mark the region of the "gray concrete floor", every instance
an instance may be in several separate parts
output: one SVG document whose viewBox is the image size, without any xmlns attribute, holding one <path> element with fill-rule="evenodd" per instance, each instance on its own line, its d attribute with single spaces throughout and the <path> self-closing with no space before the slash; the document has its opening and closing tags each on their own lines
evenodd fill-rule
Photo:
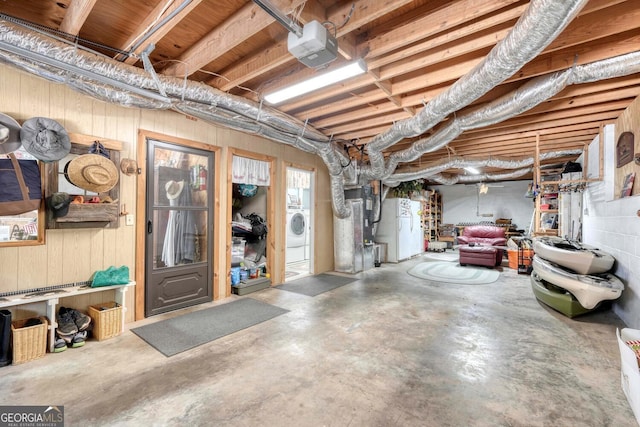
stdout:
<svg viewBox="0 0 640 427">
<path fill-rule="evenodd" d="M 394 265 L 390 263 L 355 276 L 360 280 L 313 298 L 272 288 L 245 296 L 291 310 L 286 314 L 172 357 L 168 359 L 128 330 L 118 337 L 55 354 L 21 365 L 0 368 L 1 404 L 64 405 L 66 426 L 141 426 L 154 425 L 239 426 L 636 426 L 634 416 L 620 387 L 620 360 L 614 330 L 625 325 L 610 311 L 570 319 L 540 304 L 532 294 L 529 277 L 508 269 L 505 262 L 499 281 L 486 285 L 458 285 L 428 282 L 405 273 L 422 258 Z M 133 327 L 180 314 L 176 312 L 127 325 Z M 196 310 L 233 300 L 201 305 Z"/>
</svg>

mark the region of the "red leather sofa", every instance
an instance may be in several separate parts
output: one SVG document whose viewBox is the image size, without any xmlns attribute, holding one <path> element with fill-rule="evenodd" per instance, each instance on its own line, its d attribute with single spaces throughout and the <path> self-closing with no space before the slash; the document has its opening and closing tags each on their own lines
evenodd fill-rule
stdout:
<svg viewBox="0 0 640 427">
<path fill-rule="evenodd" d="M 459 244 L 463 245 L 471 243 L 483 246 L 505 246 L 507 240 L 505 236 L 505 229 L 501 227 L 485 225 L 479 225 L 475 226 L 466 226 L 461 234 L 457 239 Z"/>
</svg>

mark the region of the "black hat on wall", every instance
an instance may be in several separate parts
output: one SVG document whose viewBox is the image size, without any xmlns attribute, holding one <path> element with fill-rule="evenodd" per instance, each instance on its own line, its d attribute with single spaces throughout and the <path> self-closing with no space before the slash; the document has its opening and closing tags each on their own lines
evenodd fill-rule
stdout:
<svg viewBox="0 0 640 427">
<path fill-rule="evenodd" d="M 58 218 L 67 215 L 72 198 L 68 193 L 58 192 L 53 194 L 46 199 L 47 204 L 52 213 L 54 218 Z"/>
</svg>

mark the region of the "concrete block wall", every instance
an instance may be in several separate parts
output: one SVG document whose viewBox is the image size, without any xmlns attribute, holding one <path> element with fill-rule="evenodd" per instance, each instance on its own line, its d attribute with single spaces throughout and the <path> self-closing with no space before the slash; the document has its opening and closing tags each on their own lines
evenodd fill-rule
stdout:
<svg viewBox="0 0 640 427">
<path fill-rule="evenodd" d="M 636 214 L 640 207 L 640 196 L 633 196 L 615 200 L 613 192 L 615 160 L 614 155 L 615 139 L 613 126 L 606 126 L 604 134 L 604 181 L 589 184 L 584 194 L 583 205 L 583 242 L 595 246 L 612 254 L 616 259 L 613 273 L 625 283 L 625 289 L 621 296 L 613 305 L 614 312 L 631 328 L 640 329 L 640 217 Z M 599 142 L 597 137 L 589 147 L 589 176 L 594 177 L 598 175 Z"/>
</svg>

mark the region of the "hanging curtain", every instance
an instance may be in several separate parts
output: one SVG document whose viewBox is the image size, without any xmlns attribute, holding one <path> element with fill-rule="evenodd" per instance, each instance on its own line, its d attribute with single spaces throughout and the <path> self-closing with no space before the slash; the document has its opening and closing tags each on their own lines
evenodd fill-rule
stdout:
<svg viewBox="0 0 640 427">
<path fill-rule="evenodd" d="M 306 189 L 311 187 L 311 174 L 306 171 L 293 170 L 289 169 L 287 172 L 287 188 L 299 188 Z"/>
<path fill-rule="evenodd" d="M 251 184 L 261 186 L 270 186 L 270 163 L 238 156 L 234 155 L 232 159 L 232 182 L 240 184 Z"/>
</svg>

